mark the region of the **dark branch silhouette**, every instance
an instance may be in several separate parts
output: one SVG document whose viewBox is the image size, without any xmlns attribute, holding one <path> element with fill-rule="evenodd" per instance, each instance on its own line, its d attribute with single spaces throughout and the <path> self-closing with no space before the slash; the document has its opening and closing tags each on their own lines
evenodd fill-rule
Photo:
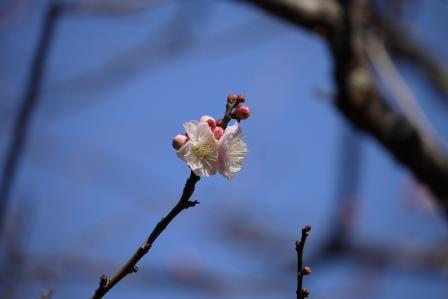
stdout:
<svg viewBox="0 0 448 299">
<path fill-rule="evenodd" d="M 148 253 L 155 241 L 177 215 L 188 208 L 196 206 L 199 202 L 197 201 L 190 201 L 190 198 L 194 191 L 196 183 L 201 179 L 191 171 L 190 176 L 187 180 L 183 190 L 182 196 L 178 202 L 168 214 L 159 221 L 143 244 L 139 247 L 128 261 L 114 274 L 112 278 L 108 278 L 106 275 L 101 276 L 100 283 L 94 294 L 91 298 L 101 298 L 112 288 L 126 276 L 131 273 L 137 272 L 138 268 L 136 265 L 141 258 Z"/>
<path fill-rule="evenodd" d="M 310 233 L 311 229 L 311 225 L 306 225 L 302 230 L 301 236 L 300 240 L 296 241 L 297 263 L 297 288 L 296 292 L 297 296 L 297 299 L 302 299 L 308 296 L 310 292 L 307 288 L 303 288 L 303 276 L 311 274 L 311 269 L 307 266 L 303 267 L 303 253 L 306 240 Z"/>
</svg>

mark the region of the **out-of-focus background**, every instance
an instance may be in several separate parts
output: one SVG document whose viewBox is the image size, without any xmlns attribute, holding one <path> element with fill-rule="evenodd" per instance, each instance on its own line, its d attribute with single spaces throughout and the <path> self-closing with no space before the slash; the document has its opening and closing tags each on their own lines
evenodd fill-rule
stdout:
<svg viewBox="0 0 448 299">
<path fill-rule="evenodd" d="M 142 242 L 155 224 L 178 200 L 189 171 L 171 147 L 171 136 L 183 132 L 182 123 L 207 114 L 218 117 L 223 115 L 227 93 L 244 93 L 253 113 L 242 125 L 250 151 L 242 171 L 229 181 L 220 176 L 201 179 L 193 196 L 202 204 L 181 214 L 160 237 L 150 252 L 139 264 L 140 271 L 127 277 L 105 297 L 114 298 L 295 298 L 295 242 L 302 226 L 309 223 L 313 228 L 305 250 L 305 261 L 314 272 L 304 280 L 313 298 L 448 298 L 448 224 L 428 191 L 375 140 L 354 130 L 333 106 L 332 60 L 322 38 L 276 19 L 241 1 L 155 1 L 119 1 L 123 8 L 89 11 L 88 7 L 58 17 L 42 77 L 42 88 L 32 115 L 23 153 L 18 163 L 6 213 L 4 233 L 1 237 L 0 298 L 36 298 L 48 289 L 54 289 L 54 298 L 88 298 L 97 286 L 101 274 L 112 274 Z M 13 136 L 12 130 L 26 87 L 49 1 L 1 0 L 0 5 L 0 140 L 1 167 Z M 448 58 L 447 32 L 448 2 L 433 1 L 409 1 L 398 18 L 408 26 L 409 33 L 444 64 Z M 407 63 L 396 62 L 398 69 L 433 126 L 442 145 L 448 140 L 448 100 L 442 94 L 434 91 L 423 76 Z M 117 2 L 103 0 L 104 6 Z"/>
</svg>

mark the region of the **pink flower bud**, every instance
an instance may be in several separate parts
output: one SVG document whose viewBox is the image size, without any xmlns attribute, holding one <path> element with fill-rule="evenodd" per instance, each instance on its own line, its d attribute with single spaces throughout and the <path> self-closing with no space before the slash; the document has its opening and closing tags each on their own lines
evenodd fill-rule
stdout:
<svg viewBox="0 0 448 299">
<path fill-rule="evenodd" d="M 218 119 L 216 122 L 216 126 L 222 127 L 223 119 Z"/>
<path fill-rule="evenodd" d="M 248 106 L 244 104 L 238 104 L 238 106 L 236 107 L 234 112 L 233 115 L 234 118 L 239 120 L 246 119 L 250 116 L 250 110 Z"/>
<path fill-rule="evenodd" d="M 208 122 L 209 126 L 212 128 L 216 127 L 216 123 L 215 119 L 207 115 L 203 115 L 202 117 L 201 115 L 200 122 Z"/>
<path fill-rule="evenodd" d="M 213 129 L 213 133 L 216 139 L 220 139 L 223 135 L 224 134 L 224 130 L 220 127 L 218 126 Z"/>
<path fill-rule="evenodd" d="M 172 141 L 172 145 L 174 149 L 178 150 L 188 142 L 189 138 L 187 136 L 178 134 L 174 137 Z"/>
</svg>

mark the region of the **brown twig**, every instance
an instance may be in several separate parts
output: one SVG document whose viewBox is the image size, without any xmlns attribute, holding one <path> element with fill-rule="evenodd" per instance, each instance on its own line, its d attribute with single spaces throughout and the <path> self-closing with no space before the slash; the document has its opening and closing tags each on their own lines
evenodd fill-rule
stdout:
<svg viewBox="0 0 448 299">
<path fill-rule="evenodd" d="M 311 269 L 307 266 L 303 267 L 303 252 L 306 240 L 310 233 L 311 229 L 311 225 L 306 225 L 302 230 L 301 239 L 296 241 L 297 263 L 297 288 L 296 292 L 297 296 L 297 299 L 302 299 L 309 296 L 310 290 L 302 287 L 303 283 L 303 276 L 311 274 Z"/>
<path fill-rule="evenodd" d="M 199 181 L 200 177 L 196 175 L 191 171 L 190 175 L 185 184 L 181 198 L 168 214 L 159 221 L 143 244 L 139 247 L 127 262 L 109 279 L 106 275 L 101 276 L 99 286 L 91 298 L 94 299 L 101 298 L 112 288 L 125 277 L 129 274 L 138 271 L 137 263 L 150 249 L 155 241 L 177 215 L 184 210 L 195 206 L 200 203 L 197 201 L 191 201 L 190 198 L 194 192 L 196 183 Z"/>
</svg>

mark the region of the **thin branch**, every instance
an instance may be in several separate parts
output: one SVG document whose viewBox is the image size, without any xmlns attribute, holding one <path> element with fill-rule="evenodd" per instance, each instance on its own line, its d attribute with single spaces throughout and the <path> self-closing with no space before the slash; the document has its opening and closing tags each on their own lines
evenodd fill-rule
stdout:
<svg viewBox="0 0 448 299">
<path fill-rule="evenodd" d="M 303 267 L 303 252 L 306 240 L 310 233 L 311 229 L 311 225 L 306 225 L 302 230 L 301 237 L 300 241 L 296 241 L 297 263 L 297 288 L 296 292 L 297 296 L 297 299 L 302 299 L 309 296 L 309 290 L 302 287 L 303 283 L 303 276 L 311 274 L 311 269 L 307 266 Z"/>
<path fill-rule="evenodd" d="M 112 288 L 126 276 L 131 273 L 137 272 L 138 268 L 136 265 L 140 259 L 148 253 L 155 241 L 177 215 L 188 208 L 196 206 L 199 202 L 197 201 L 190 201 L 190 198 L 194 191 L 196 183 L 199 181 L 200 177 L 195 175 L 193 171 L 191 171 L 190 176 L 187 180 L 183 190 L 183 192 L 178 202 L 167 215 L 160 220 L 149 235 L 145 241 L 135 252 L 127 262 L 109 279 L 106 275 L 101 276 L 99 286 L 91 298 L 94 299 L 101 298 Z"/>
</svg>

